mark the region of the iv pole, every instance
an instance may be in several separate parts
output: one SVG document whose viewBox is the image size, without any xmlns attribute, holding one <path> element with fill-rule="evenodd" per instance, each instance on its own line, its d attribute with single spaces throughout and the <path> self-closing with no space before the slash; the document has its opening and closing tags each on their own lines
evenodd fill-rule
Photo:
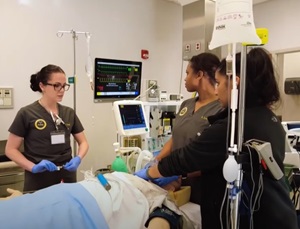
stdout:
<svg viewBox="0 0 300 229">
<path fill-rule="evenodd" d="M 241 54 L 240 85 L 238 90 L 236 79 L 236 45 L 234 42 L 233 47 L 233 51 L 231 51 L 231 45 L 229 45 L 229 51 L 228 55 L 226 59 L 226 73 L 228 77 L 232 77 L 231 101 L 230 105 L 231 113 L 231 126 L 230 145 L 228 149 L 229 153 L 228 159 L 225 162 L 223 168 L 223 173 L 224 177 L 227 182 L 227 188 L 229 189 L 228 196 L 228 200 L 230 201 L 230 205 L 228 206 L 230 210 L 230 224 L 229 228 L 234 229 L 239 229 L 239 206 L 241 198 L 241 189 L 243 177 L 242 162 L 240 155 L 242 148 L 243 143 L 244 127 L 245 94 L 246 86 L 245 88 L 246 76 L 246 47 L 243 47 Z M 236 111 L 238 108 L 238 117 L 236 117 Z M 238 134 L 236 137 L 235 132 L 237 130 Z M 237 120 L 237 129 L 235 127 Z M 234 143 L 237 138 L 237 144 Z"/>
<path fill-rule="evenodd" d="M 83 34 L 87 37 L 91 35 L 89 34 L 91 33 L 87 32 L 76 31 L 72 29 L 73 30 L 67 31 L 59 31 L 56 33 L 57 37 L 61 38 L 64 34 L 71 34 L 73 39 L 73 82 L 74 86 L 73 93 L 73 105 L 75 113 L 76 113 L 76 40 L 78 40 L 78 35 Z M 73 145 L 74 151 L 75 153 L 77 150 L 77 146 L 75 141 L 73 141 Z"/>
<path fill-rule="evenodd" d="M 238 127 L 237 158 L 242 150 L 242 145 L 244 140 L 243 135 L 244 137 L 244 120 L 245 102 L 246 80 L 246 62 L 247 50 L 247 46 L 243 45 L 242 44 L 241 56 L 240 83 L 239 92 L 238 97 L 239 95 L 238 116 Z M 232 229 L 238 229 L 239 227 L 239 206 L 241 198 L 241 187 L 243 179 L 243 172 L 241 163 L 239 163 L 238 166 L 238 171 L 237 178 L 234 185 L 237 190 L 236 196 L 233 200 L 233 210 L 231 219 L 231 223 Z"/>
<path fill-rule="evenodd" d="M 240 20 L 231 23 L 224 19 L 229 19 L 228 15 L 234 17 L 231 12 L 235 12 L 233 8 L 238 12 L 240 7 L 239 3 L 233 0 L 219 1 L 217 0 L 216 5 L 215 28 L 209 49 L 213 49 L 227 43 L 229 51 L 226 60 L 226 74 L 228 77 L 232 77 L 231 102 L 230 101 L 231 120 L 230 145 L 228 149 L 229 153 L 228 157 L 223 166 L 223 175 L 227 183 L 226 188 L 228 189 L 227 193 L 229 206 L 226 207 L 226 227 L 227 226 L 232 229 L 239 229 L 239 209 L 241 201 L 241 190 L 243 179 L 243 170 L 242 166 L 243 162 L 243 156 L 241 154 L 244 138 L 244 119 L 245 107 L 246 73 L 247 44 L 245 46 L 242 42 L 247 42 L 253 45 L 258 45 L 263 44 L 261 37 L 265 39 L 267 32 L 263 31 L 260 31 L 260 36 L 258 36 L 258 31 L 256 31 L 256 36 L 252 36 L 250 27 L 247 28 L 243 26 L 245 22 L 245 18 L 242 13 Z M 240 83 L 237 89 L 236 76 L 236 42 L 241 42 L 242 46 L 241 54 Z M 228 38 L 229 32 L 234 33 L 240 33 L 243 35 L 232 37 L 232 42 L 230 42 L 231 38 Z M 253 24 L 250 19 L 252 16 L 252 12 L 248 12 L 248 19 L 247 23 Z M 229 39 L 216 39 L 217 36 L 222 34 Z M 225 6 L 225 9 L 220 10 L 224 4 L 231 5 L 232 10 Z M 247 31 L 247 36 L 244 36 L 243 31 L 239 31 L 239 29 Z M 220 216 L 220 220 L 222 223 L 222 210 L 221 208 Z M 233 46 L 233 51 L 231 51 L 231 43 Z M 252 0 L 248 0 L 249 6 Z M 238 132 L 236 137 L 235 133 L 236 129 Z M 236 121 L 236 110 L 238 114 Z M 227 212 L 230 208 L 230 213 Z M 228 219 L 228 214 L 231 217 Z"/>
</svg>

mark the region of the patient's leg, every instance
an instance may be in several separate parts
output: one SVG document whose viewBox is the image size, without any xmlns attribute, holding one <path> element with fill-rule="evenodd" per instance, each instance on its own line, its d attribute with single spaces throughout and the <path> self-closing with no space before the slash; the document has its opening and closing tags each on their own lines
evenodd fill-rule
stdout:
<svg viewBox="0 0 300 229">
<path fill-rule="evenodd" d="M 149 223 L 148 229 L 158 229 L 156 228 L 165 229 L 170 229 L 170 227 L 169 222 L 165 219 L 157 217 L 155 218 L 153 218 Z"/>
<path fill-rule="evenodd" d="M 159 207 L 157 208 L 150 214 L 148 219 L 144 226 L 147 228 L 164 228 L 166 227 L 164 226 L 169 225 L 166 228 L 171 229 L 183 228 L 182 227 L 182 222 L 183 224 L 182 217 L 174 212 L 165 206 L 163 204 L 161 208 Z M 150 227 L 150 225 L 153 225 L 153 227 Z M 160 225 L 159 226 L 159 227 L 156 226 Z"/>
</svg>

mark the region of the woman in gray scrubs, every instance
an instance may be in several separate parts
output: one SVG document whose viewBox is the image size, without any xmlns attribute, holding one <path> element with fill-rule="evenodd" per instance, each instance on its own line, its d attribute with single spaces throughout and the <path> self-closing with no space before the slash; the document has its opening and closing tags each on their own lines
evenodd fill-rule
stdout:
<svg viewBox="0 0 300 229">
<path fill-rule="evenodd" d="M 30 82 L 30 86 L 33 91 L 37 91 L 42 94 L 41 98 L 31 104 L 24 107 L 19 110 L 9 129 L 9 134 L 5 152 L 9 158 L 20 166 L 25 169 L 24 191 L 35 191 L 63 181 L 67 183 L 76 182 L 76 171 L 82 159 L 86 154 L 88 150 L 88 144 L 84 133 L 84 129 L 74 110 L 71 108 L 60 104 L 64 96 L 65 91 L 69 89 L 70 85 L 66 83 L 66 76 L 63 70 L 59 66 L 51 65 L 47 65 L 35 74 L 31 75 Z M 76 156 L 72 158 L 72 150 L 70 140 L 72 134 L 78 145 L 78 151 L 74 153 Z M 24 140 L 24 153 L 18 150 Z"/>
<path fill-rule="evenodd" d="M 178 113 L 176 116 L 176 121 L 172 130 L 172 136 L 168 142 L 164 146 L 160 153 L 156 158 L 158 161 L 169 155 L 171 151 L 181 148 L 191 142 L 196 138 L 201 135 L 202 132 L 209 124 L 206 117 L 215 114 L 221 110 L 221 106 L 215 94 L 215 77 L 214 79 L 215 71 L 220 63 L 219 58 L 213 54 L 209 53 L 202 53 L 192 57 L 186 69 L 185 86 L 188 92 L 197 92 L 197 96 L 186 100 L 182 103 Z M 191 185 L 191 201 L 200 205 L 200 189 L 201 181 L 200 172 L 194 172 L 196 173 L 187 174 L 187 177 L 183 179 L 183 185 Z"/>
<path fill-rule="evenodd" d="M 253 228 L 258 229 L 275 228 L 294 229 L 298 228 L 295 207 L 291 201 L 288 187 L 284 176 L 278 180 L 273 177 L 268 168 L 263 168 L 259 155 L 255 152 L 249 152 L 247 141 L 257 139 L 271 144 L 273 157 L 283 173 L 284 169 L 283 161 L 285 154 L 285 139 L 286 134 L 279 120 L 272 110 L 280 98 L 280 94 L 274 69 L 270 55 L 266 50 L 257 47 L 252 49 L 248 52 L 246 60 L 245 105 L 243 142 L 245 142 L 243 153 L 249 160 L 242 163 L 243 169 L 243 179 L 239 212 L 239 229 L 246 229 Z M 137 171 L 136 175 L 147 180 L 163 176 L 168 177 L 198 170 L 202 171 L 202 182 L 201 219 L 203 229 L 216 229 L 225 228 L 230 219 L 228 214 L 230 205 L 226 200 L 225 192 L 227 185 L 223 175 L 223 166 L 228 154 L 228 150 L 231 121 L 230 113 L 232 81 L 233 76 L 228 74 L 226 69 L 227 63 L 224 58 L 216 72 L 216 92 L 223 107 L 223 111 L 207 118 L 211 125 L 194 141 L 188 145 L 172 152 L 169 156 L 164 158 L 157 165 Z M 239 90 L 241 73 L 241 53 L 236 55 L 236 82 Z M 235 133 L 238 133 L 237 122 L 235 128 Z"/>
</svg>

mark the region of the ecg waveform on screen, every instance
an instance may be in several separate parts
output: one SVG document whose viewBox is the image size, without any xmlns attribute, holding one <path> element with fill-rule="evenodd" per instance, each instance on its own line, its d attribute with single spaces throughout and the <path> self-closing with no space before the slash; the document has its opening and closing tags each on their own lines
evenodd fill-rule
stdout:
<svg viewBox="0 0 300 229">
<path fill-rule="evenodd" d="M 95 75 L 94 82 L 95 94 L 95 99 L 100 98 L 132 98 L 138 96 L 140 93 L 140 88 L 142 68 L 142 63 L 135 61 L 116 60 L 97 58 L 95 60 Z"/>
<path fill-rule="evenodd" d="M 120 83 L 124 83 L 128 82 L 128 76 L 123 76 L 123 78 L 108 76 L 102 76 L 104 77 L 99 76 L 98 79 L 99 82 L 108 82 L 106 83 L 111 82 Z"/>
</svg>

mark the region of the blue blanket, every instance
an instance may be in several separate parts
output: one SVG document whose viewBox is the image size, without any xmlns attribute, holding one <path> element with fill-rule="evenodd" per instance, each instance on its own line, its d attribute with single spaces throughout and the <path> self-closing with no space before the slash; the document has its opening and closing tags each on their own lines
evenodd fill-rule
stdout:
<svg viewBox="0 0 300 229">
<path fill-rule="evenodd" d="M 66 184 L 65 182 L 36 192 L 32 194 L 28 194 L 8 200 L 0 201 L 0 227 L 4 229 L 33 229 L 35 228 L 46 229 L 109 229 L 101 211 L 92 195 L 81 185 L 77 183 Z"/>
</svg>

